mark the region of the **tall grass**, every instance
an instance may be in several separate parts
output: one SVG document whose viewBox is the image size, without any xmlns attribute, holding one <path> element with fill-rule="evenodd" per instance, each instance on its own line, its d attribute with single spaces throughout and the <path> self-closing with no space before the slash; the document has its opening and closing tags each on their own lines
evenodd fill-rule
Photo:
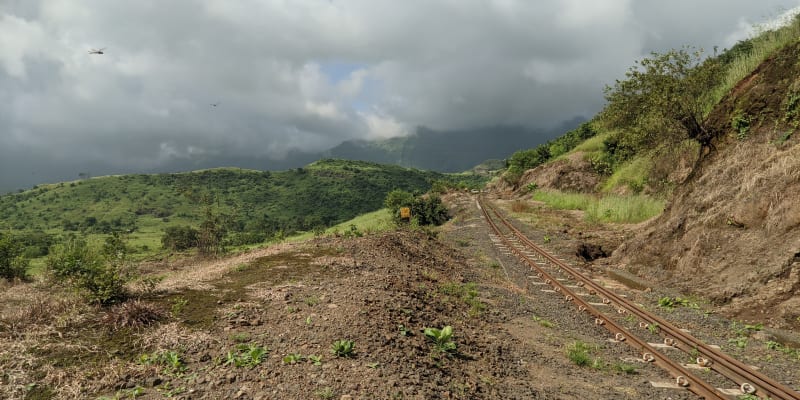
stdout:
<svg viewBox="0 0 800 400">
<path fill-rule="evenodd" d="M 638 223 L 660 214 L 664 208 L 664 201 L 642 195 L 620 196 L 613 195 L 603 197 L 589 207 L 586 211 L 586 218 L 590 221 L 597 221 L 621 223 Z"/>
<path fill-rule="evenodd" d="M 588 153 L 595 153 L 605 151 L 605 146 L 603 141 L 614 133 L 611 131 L 607 131 L 599 134 L 586 140 L 580 144 L 575 147 L 570 153 L 574 152 L 581 151 Z"/>
<path fill-rule="evenodd" d="M 624 164 L 615 170 L 613 174 L 607 179 L 602 188 L 602 192 L 610 192 L 619 187 L 626 186 L 637 193 L 643 189 L 647 181 L 648 174 L 652 166 L 652 158 L 648 155 L 644 155 L 636 158 Z"/>
<path fill-rule="evenodd" d="M 552 208 L 562 210 L 587 210 L 593 202 L 596 202 L 596 198 L 591 195 L 579 193 L 570 193 L 551 190 L 538 190 L 533 193 L 532 199 L 543 202 Z"/>
<path fill-rule="evenodd" d="M 800 38 L 800 20 L 794 15 L 788 24 L 780 28 L 768 30 L 761 32 L 752 38 L 752 50 L 749 54 L 740 56 L 730 63 L 721 84 L 714 89 L 711 98 L 711 105 L 717 104 L 731 89 L 745 77 L 754 71 L 756 67 L 769 57 L 777 50 L 787 45 L 796 41 Z"/>
<path fill-rule="evenodd" d="M 568 193 L 550 190 L 540 190 L 533 193 L 533 200 L 545 202 L 550 208 L 568 210 L 582 210 L 587 221 L 593 222 L 638 223 L 660 214 L 664 207 L 664 201 L 656 199 L 643 195 L 630 195 L 626 196 L 610 195 L 599 197 L 593 195 L 577 193 Z"/>
</svg>

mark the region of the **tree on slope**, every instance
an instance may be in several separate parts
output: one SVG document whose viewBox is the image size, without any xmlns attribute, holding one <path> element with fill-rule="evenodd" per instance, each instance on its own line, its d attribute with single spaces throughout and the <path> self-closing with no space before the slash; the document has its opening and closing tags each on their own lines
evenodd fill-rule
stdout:
<svg viewBox="0 0 800 400">
<path fill-rule="evenodd" d="M 706 110 L 710 104 L 711 91 L 718 82 L 721 67 L 715 58 L 703 60 L 702 51 L 692 51 L 688 47 L 680 50 L 671 50 L 662 54 L 652 52 L 651 57 L 642 59 L 626 73 L 626 79 L 616 81 L 613 87 L 607 86 L 605 90 L 607 104 L 601 115 L 602 120 L 611 128 L 624 131 L 624 142 L 638 149 L 651 149 L 660 144 L 676 143 L 686 139 L 691 139 L 701 144 L 701 153 L 711 146 L 711 140 L 716 135 L 705 127 Z"/>
</svg>

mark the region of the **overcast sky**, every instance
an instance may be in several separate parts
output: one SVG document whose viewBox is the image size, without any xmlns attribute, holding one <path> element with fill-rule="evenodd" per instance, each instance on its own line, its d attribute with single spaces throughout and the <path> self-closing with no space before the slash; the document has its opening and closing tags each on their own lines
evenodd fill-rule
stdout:
<svg viewBox="0 0 800 400">
<path fill-rule="evenodd" d="M 320 151 L 352 138 L 383 138 L 407 134 L 422 125 L 437 129 L 455 129 L 504 124 L 546 127 L 576 116 L 592 117 L 603 106 L 603 90 L 643 55 L 689 44 L 708 49 L 729 47 L 748 35 L 754 25 L 764 23 L 799 5 L 799 0 L 349 0 L 0 0 L 0 191 L 78 177 L 81 172 L 100 174 L 216 166 L 206 164 L 285 157 L 289 150 Z M 105 48 L 104 54 L 87 54 L 91 48 Z"/>
</svg>

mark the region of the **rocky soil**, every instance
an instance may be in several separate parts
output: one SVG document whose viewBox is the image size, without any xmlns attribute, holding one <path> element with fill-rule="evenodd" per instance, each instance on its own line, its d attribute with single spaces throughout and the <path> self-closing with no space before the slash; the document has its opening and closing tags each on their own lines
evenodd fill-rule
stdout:
<svg viewBox="0 0 800 400">
<path fill-rule="evenodd" d="M 637 354 L 622 344 L 610 341 L 607 332 L 596 328 L 587 316 L 578 314 L 560 298 L 532 284 L 530 270 L 494 247 L 472 195 L 460 193 L 445 197 L 454 219 L 434 232 L 402 230 L 354 238 L 328 237 L 303 243 L 275 246 L 212 262 L 186 262 L 148 268 L 154 275 L 167 275 L 157 284 L 137 286 L 139 305 L 160 312 L 161 318 L 145 326 L 113 328 L 130 309 L 90 307 L 71 296 L 40 284 L 7 286 L 0 296 L 0 398 L 32 398 L 334 399 L 691 399 L 695 396 L 683 390 L 654 388 L 651 383 L 670 379 L 656 367 L 636 361 Z M 631 227 L 587 225 L 577 214 L 550 211 L 534 203 L 513 206 L 521 200 L 492 200 L 536 241 L 548 234 L 548 248 L 589 269 L 601 280 L 734 355 L 760 367 L 768 375 L 800 388 L 800 356 L 763 331 L 755 331 L 720 317 L 713 306 L 698 299 L 693 307 L 658 308 L 658 298 L 677 293 L 637 280 L 623 284 L 574 255 L 579 244 L 590 243 L 613 249 L 624 239 Z M 452 327 L 454 347 L 439 347 L 423 333 L 426 328 Z M 567 354 L 577 342 L 588 350 L 589 363 L 579 367 Z M 344 340 L 354 342 L 352 354 L 337 356 L 332 351 L 333 343 Z"/>
</svg>

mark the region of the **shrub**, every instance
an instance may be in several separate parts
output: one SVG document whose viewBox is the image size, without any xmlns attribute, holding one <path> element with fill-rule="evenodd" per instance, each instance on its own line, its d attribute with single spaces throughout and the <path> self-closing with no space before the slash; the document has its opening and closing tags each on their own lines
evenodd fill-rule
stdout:
<svg viewBox="0 0 800 400">
<path fill-rule="evenodd" d="M 16 279 L 27 280 L 27 270 L 29 262 L 23 255 L 24 249 L 21 244 L 10 235 L 0 233 L 0 278 L 4 278 L 10 282 Z"/>
<path fill-rule="evenodd" d="M 46 260 L 46 267 L 56 282 L 68 284 L 84 292 L 85 297 L 91 302 L 107 305 L 126 298 L 127 293 L 125 285 L 133 276 L 131 268 L 126 264 L 124 253 L 118 252 L 103 257 L 100 253 L 90 248 L 85 240 L 72 237 L 65 244 L 56 246 Z"/>
<path fill-rule="evenodd" d="M 442 203 L 440 198 L 436 195 L 422 196 L 415 196 L 410 193 L 400 190 L 394 190 L 387 195 L 384 204 L 392 213 L 395 222 L 400 222 L 400 209 L 403 207 L 409 207 L 411 211 L 412 219 L 416 219 L 418 225 L 441 225 L 449 219 L 448 209 Z"/>
<path fill-rule="evenodd" d="M 182 251 L 197 247 L 199 232 L 198 230 L 189 226 L 173 226 L 165 229 L 161 240 L 163 248 L 178 251 Z"/>
</svg>

